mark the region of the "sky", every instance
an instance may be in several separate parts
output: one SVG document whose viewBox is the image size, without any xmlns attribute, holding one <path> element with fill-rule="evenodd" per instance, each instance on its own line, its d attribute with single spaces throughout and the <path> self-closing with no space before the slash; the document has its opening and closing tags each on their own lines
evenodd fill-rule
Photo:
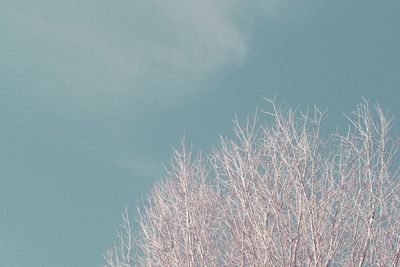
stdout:
<svg viewBox="0 0 400 267">
<path fill-rule="evenodd" d="M 399 134 L 400 96 L 400 1 L 344 0 L 328 1 L 306 0 L 149 0 L 145 1 L 127 0 L 0 0 L 0 266 L 16 267 L 77 266 L 100 266 L 103 262 L 102 254 L 113 243 L 123 207 L 127 205 L 133 216 L 144 195 L 151 189 L 151 185 L 165 174 L 163 165 L 168 164 L 173 147 L 177 147 L 183 137 L 198 151 L 208 152 L 218 141 L 219 135 L 230 135 L 232 120 L 236 114 L 242 118 L 256 109 L 269 108 L 263 98 L 277 95 L 278 99 L 294 107 L 305 108 L 315 105 L 328 112 L 326 127 L 333 127 L 343 122 L 343 113 L 349 113 L 365 96 L 372 104 L 378 102 L 395 117 L 394 135 Z"/>
</svg>

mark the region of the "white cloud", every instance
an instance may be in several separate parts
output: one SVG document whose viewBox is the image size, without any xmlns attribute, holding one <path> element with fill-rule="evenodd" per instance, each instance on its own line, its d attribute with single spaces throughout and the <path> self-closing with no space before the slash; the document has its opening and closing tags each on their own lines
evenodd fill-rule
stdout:
<svg viewBox="0 0 400 267">
<path fill-rule="evenodd" d="M 238 66 L 245 61 L 248 48 L 245 32 L 237 27 L 233 16 L 247 4 L 236 0 L 194 0 L 110 1 L 80 1 L 73 0 L 62 3 L 55 1 L 38 1 L 35 5 L 29 1 L 19 2 L 20 6 L 10 0 L 0 22 L 9 26 L 0 30 L 2 34 L 6 33 L 11 36 L 5 45 L 11 52 L 3 56 L 8 67 L 14 65 L 15 70 L 22 68 L 33 77 L 33 84 L 88 105 L 91 103 L 122 96 L 136 102 L 172 99 L 199 89 L 201 83 L 211 74 L 226 65 Z M 278 4 L 276 0 L 253 0 L 253 6 L 269 16 L 276 12 Z"/>
</svg>

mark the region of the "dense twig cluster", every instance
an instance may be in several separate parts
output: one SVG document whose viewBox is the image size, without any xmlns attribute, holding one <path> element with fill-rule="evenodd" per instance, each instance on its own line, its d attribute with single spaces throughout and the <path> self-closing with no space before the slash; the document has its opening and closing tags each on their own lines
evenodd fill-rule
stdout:
<svg viewBox="0 0 400 267">
<path fill-rule="evenodd" d="M 272 123 L 260 123 L 257 118 L 250 120 L 243 126 L 234 120 L 235 139 L 221 138 L 219 145 L 205 160 L 201 157 L 192 160 L 190 151 L 185 145 L 181 151 L 176 151 L 166 180 L 155 185 L 138 219 L 141 231 L 133 238 L 130 222 L 125 212 L 118 244 L 105 255 L 107 266 L 316 266 L 400 266 L 400 181 L 396 165 L 398 144 L 389 134 L 391 123 L 380 107 L 376 106 L 373 113 L 366 101 L 362 102 L 349 118 L 350 126 L 345 134 L 336 133 L 327 138 L 323 138 L 320 129 L 323 114 L 316 107 L 312 114 L 298 114 L 294 111 L 276 106 L 273 100 L 267 99 L 272 107 L 272 112 L 264 112 L 273 118 Z"/>
</svg>

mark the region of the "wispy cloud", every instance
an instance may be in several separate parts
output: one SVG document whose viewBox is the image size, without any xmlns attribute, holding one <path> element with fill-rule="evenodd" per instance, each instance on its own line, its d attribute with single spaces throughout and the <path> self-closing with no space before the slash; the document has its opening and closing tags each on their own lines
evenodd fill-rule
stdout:
<svg viewBox="0 0 400 267">
<path fill-rule="evenodd" d="M 8 38 L 1 44 L 3 64 L 3 68 L 31 77 L 31 86 L 36 85 L 35 90 L 46 90 L 86 104 L 122 96 L 126 99 L 137 102 L 157 99 L 161 100 L 172 99 L 199 89 L 199 84 L 210 74 L 227 65 L 238 66 L 245 61 L 248 49 L 247 34 L 235 24 L 234 14 L 240 11 L 244 4 L 238 1 L 227 0 L 215 1 L 194 0 L 112 1 L 82 1 L 70 0 L 62 4 L 57 1 L 42 1 L 35 4 L 29 1 L 7 2 L 2 12 L 0 33 Z M 264 1 L 253 0 L 253 6 L 269 16 L 278 9 L 276 1 Z"/>
</svg>

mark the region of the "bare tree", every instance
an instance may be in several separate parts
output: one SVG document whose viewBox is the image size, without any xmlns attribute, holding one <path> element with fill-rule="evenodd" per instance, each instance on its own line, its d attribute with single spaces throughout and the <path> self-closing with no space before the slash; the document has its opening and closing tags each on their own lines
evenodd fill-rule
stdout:
<svg viewBox="0 0 400 267">
<path fill-rule="evenodd" d="M 138 246 L 143 253 L 139 258 L 139 264 L 145 266 L 216 266 L 218 257 L 215 252 L 218 248 L 214 236 L 218 221 L 216 215 L 219 201 L 216 194 L 209 184 L 208 179 L 209 172 L 205 166 L 202 158 L 200 157 L 192 161 L 190 152 L 184 145 L 181 152 L 175 151 L 175 156 L 168 172 L 168 180 L 156 185 L 148 198 L 148 202 L 144 209 L 143 214 L 139 218 L 141 233 Z"/>
<path fill-rule="evenodd" d="M 216 266 L 218 257 L 215 253 L 218 249 L 215 236 L 217 234 L 218 220 L 216 214 L 218 210 L 219 201 L 216 193 L 209 184 L 209 171 L 206 167 L 205 162 L 200 156 L 193 160 L 190 150 L 183 145 L 181 152 L 176 150 L 170 167 L 167 171 L 167 179 L 155 185 L 147 200 L 143 209 L 139 211 L 138 221 L 141 229 L 140 234 L 135 239 L 135 243 L 140 252 L 135 258 L 135 265 L 146 266 Z M 133 255 L 129 253 L 133 250 L 125 249 L 132 239 L 126 240 L 123 235 L 119 235 L 119 243 L 113 251 L 108 251 L 105 256 L 106 260 L 106 266 L 118 267 L 127 266 L 133 266 L 133 260 L 128 265 L 126 261 L 119 259 L 131 259 Z M 126 235 L 131 235 L 131 228 L 125 214 L 122 228 Z"/>
<path fill-rule="evenodd" d="M 125 206 L 124 212 L 122 215 L 122 222 L 119 230 L 117 234 L 118 241 L 114 245 L 112 249 L 107 250 L 104 256 L 106 262 L 105 266 L 116 267 L 126 267 L 133 266 L 134 260 L 134 239 L 133 232 L 131 224 L 128 213 L 128 210 Z"/>
<path fill-rule="evenodd" d="M 303 114 L 277 106 L 272 99 L 267 99 L 273 110 L 265 113 L 273 119 L 271 123 L 262 123 L 257 118 L 249 119 L 242 127 L 238 121 L 234 121 L 234 139 L 223 138 L 205 162 L 201 157 L 192 161 L 190 151 L 184 146 L 181 152 L 176 151 L 166 180 L 155 185 L 139 217 L 140 231 L 135 243 L 139 251 L 135 256 L 116 256 L 118 251 L 106 255 L 107 266 L 132 266 L 134 257 L 138 266 L 400 266 L 400 185 L 396 154 L 400 144 L 390 136 L 391 121 L 378 105 L 372 110 L 365 99 L 348 118 L 350 125 L 345 134 L 336 133 L 325 138 L 321 131 L 321 124 L 324 114 L 316 108 L 310 113 Z M 131 230 L 126 231 L 125 239 L 120 237 L 120 247 L 131 248 Z M 118 265 L 113 264 L 119 259 L 129 259 Z"/>
</svg>

